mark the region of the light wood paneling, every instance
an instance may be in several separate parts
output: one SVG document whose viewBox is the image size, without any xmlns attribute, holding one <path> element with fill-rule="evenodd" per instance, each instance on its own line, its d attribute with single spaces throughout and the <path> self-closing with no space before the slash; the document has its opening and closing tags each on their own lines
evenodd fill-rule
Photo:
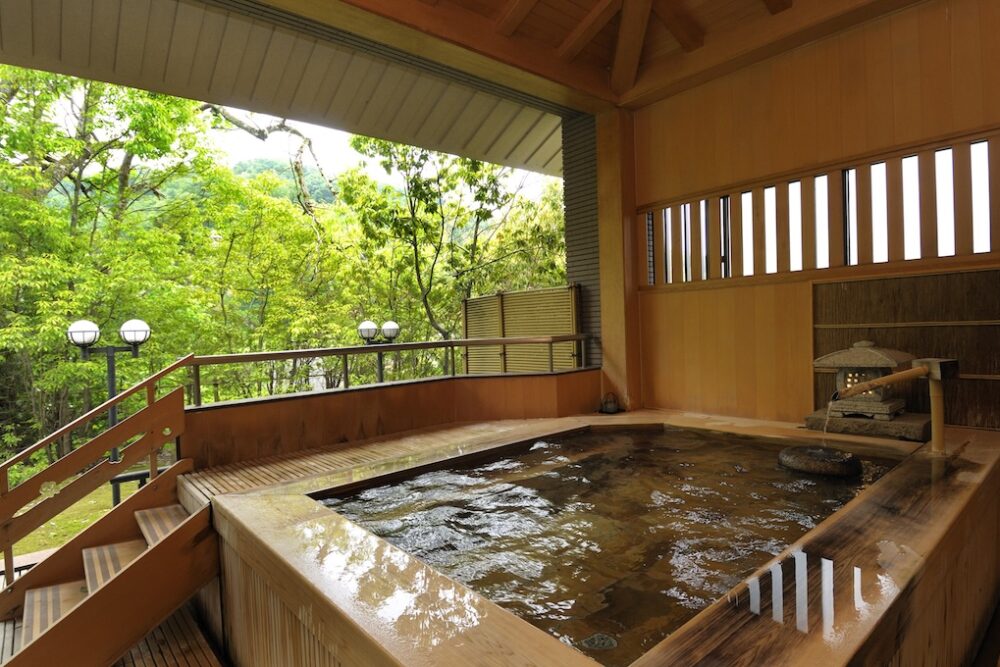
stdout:
<svg viewBox="0 0 1000 667">
<path fill-rule="evenodd" d="M 560 416 L 592 411 L 600 404 L 600 370 L 584 370 L 559 374 L 450 378 L 381 386 L 371 386 L 341 391 L 244 401 L 189 409 L 187 416 L 187 430 L 181 441 L 182 456 L 194 459 L 196 467 L 213 466 L 320 447 L 454 422 Z"/>
<path fill-rule="evenodd" d="M 624 406 L 635 407 L 641 405 L 640 364 L 639 339 L 633 323 L 638 319 L 638 285 L 634 279 L 636 273 L 632 267 L 639 244 L 633 235 L 636 217 L 634 194 L 635 173 L 632 116 L 629 112 L 615 111 L 597 116 L 597 164 L 599 233 L 598 237 L 601 303 L 600 309 L 603 391 L 615 393 Z"/>
<path fill-rule="evenodd" d="M 697 197 L 815 166 L 839 163 L 854 155 L 873 154 L 965 132 L 971 132 L 1000 123 L 1000 96 L 988 77 L 1000 68 L 1000 51 L 993 36 L 1000 25 L 1000 13 L 993 0 L 930 0 L 745 68 L 636 111 L 636 198 L 641 206 Z M 777 123 L 770 100 L 790 100 L 796 112 Z M 962 16 L 962 39 L 943 39 L 941 32 Z"/>
<path fill-rule="evenodd" d="M 799 421 L 812 410 L 812 391 L 811 288 L 807 282 L 735 287 L 721 286 L 700 290 L 642 292 L 640 296 L 643 351 L 643 379 L 645 406 L 768 419 Z"/>
</svg>

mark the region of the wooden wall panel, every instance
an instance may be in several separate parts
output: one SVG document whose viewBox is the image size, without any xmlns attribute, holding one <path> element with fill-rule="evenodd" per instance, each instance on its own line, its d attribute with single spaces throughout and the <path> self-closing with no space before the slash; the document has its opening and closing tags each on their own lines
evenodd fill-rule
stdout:
<svg viewBox="0 0 1000 667">
<path fill-rule="evenodd" d="M 798 422 L 812 410 L 812 343 L 810 334 L 812 323 L 810 285 L 806 282 L 730 286 L 641 293 L 644 406 Z"/>
<path fill-rule="evenodd" d="M 930 0 L 751 66 L 636 111 L 636 199 L 640 206 L 719 192 L 737 184 L 750 183 L 813 166 L 834 164 L 861 154 L 876 153 L 965 132 L 973 132 L 1000 123 L 1000 88 L 992 83 L 993 73 L 1000 69 L 1000 49 L 994 36 L 1000 27 L 1000 10 L 995 0 Z"/>
<path fill-rule="evenodd" d="M 448 378 L 381 386 L 368 386 L 348 390 L 249 400 L 188 409 L 181 449 L 184 457 L 193 459 L 197 468 L 220 465 L 272 455 L 326 446 L 455 422 L 566 416 L 596 410 L 600 400 L 600 370 L 594 369 L 554 374 Z"/>
</svg>

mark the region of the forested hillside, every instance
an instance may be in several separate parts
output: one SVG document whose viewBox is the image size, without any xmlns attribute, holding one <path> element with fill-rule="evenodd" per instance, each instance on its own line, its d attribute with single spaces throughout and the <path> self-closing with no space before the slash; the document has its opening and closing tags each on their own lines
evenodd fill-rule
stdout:
<svg viewBox="0 0 1000 667">
<path fill-rule="evenodd" d="M 126 386 L 188 352 L 203 354 L 357 344 L 356 325 L 362 319 L 394 319 L 402 325 L 402 341 L 460 336 L 462 299 L 473 294 L 565 283 L 561 193 L 555 184 L 536 202 L 518 194 L 518 178 L 505 168 L 356 136 L 353 147 L 405 185 L 399 189 L 383 186 L 359 168 L 338 174 L 321 173 L 309 138 L 282 121 L 261 128 L 232 110 L 102 83 L 0 66 L 0 96 L 6 111 L 0 119 L 0 442 L 5 456 L 104 399 L 103 361 L 82 362 L 64 335 L 69 322 L 84 317 L 101 325 L 105 342 L 117 342 L 117 326 L 133 316 L 148 321 L 154 333 L 139 359 L 121 359 L 121 384 Z M 307 388 L 322 366 L 268 364 L 227 368 L 202 378 L 207 396 L 225 399 Z M 211 127 L 264 136 L 288 131 L 302 142 L 287 164 L 259 161 L 228 167 L 208 137 Z M 440 371 L 441 355 L 415 355 L 395 360 L 392 372 L 401 377 Z M 334 387 L 340 378 L 331 369 L 326 380 Z"/>
</svg>

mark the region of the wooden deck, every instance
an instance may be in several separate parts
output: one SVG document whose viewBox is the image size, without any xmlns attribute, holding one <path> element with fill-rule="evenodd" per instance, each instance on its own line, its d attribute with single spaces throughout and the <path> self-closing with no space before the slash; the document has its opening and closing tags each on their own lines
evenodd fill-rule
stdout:
<svg viewBox="0 0 1000 667">
<path fill-rule="evenodd" d="M 154 629 L 115 663 L 113 667 L 222 667 L 222 663 L 216 656 L 197 624 L 190 606 L 185 605 Z M 0 622 L 0 664 L 6 663 L 21 647 L 22 621 L 18 619 Z"/>
<path fill-rule="evenodd" d="M 822 434 L 803 430 L 794 424 L 692 414 L 661 410 L 641 410 L 615 415 L 584 415 L 573 417 L 492 421 L 423 430 L 323 448 L 307 450 L 203 469 L 182 476 L 179 480 L 179 497 L 189 512 L 207 503 L 216 495 L 253 492 L 281 486 L 283 494 L 292 492 L 285 487 L 295 485 L 295 492 L 310 493 L 342 483 L 344 475 L 352 475 L 356 478 L 412 467 L 435 461 L 593 425 L 625 426 L 668 422 L 676 426 L 726 430 L 747 435 L 794 438 L 800 441 L 821 439 Z M 855 451 L 869 451 L 884 456 L 892 456 L 887 447 L 895 450 L 895 456 L 902 457 L 917 448 L 913 443 L 890 443 L 883 439 L 852 436 L 837 436 L 838 441 L 850 443 Z"/>
<path fill-rule="evenodd" d="M 315 479 L 349 470 L 403 460 L 415 461 L 415 457 L 444 458 L 473 451 L 521 441 L 544 434 L 567 430 L 585 425 L 585 421 L 577 418 L 511 420 L 460 425 L 441 429 L 433 429 L 320 449 L 312 449 L 199 470 L 183 476 L 180 481 L 181 500 L 189 511 L 210 501 L 215 495 L 246 492 L 303 480 Z"/>
<path fill-rule="evenodd" d="M 116 667 L 221 667 L 223 663 L 218 659 L 199 628 L 189 604 L 185 605 L 152 631 L 113 666 Z"/>
</svg>

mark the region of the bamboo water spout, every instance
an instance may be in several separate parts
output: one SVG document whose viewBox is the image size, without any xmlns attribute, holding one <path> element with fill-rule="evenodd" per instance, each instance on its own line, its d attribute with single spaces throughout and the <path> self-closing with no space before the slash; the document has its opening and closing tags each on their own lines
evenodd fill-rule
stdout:
<svg viewBox="0 0 1000 667">
<path fill-rule="evenodd" d="M 944 453 L 944 396 L 942 380 L 958 376 L 958 361 L 951 359 L 924 358 L 912 360 L 912 368 L 852 386 L 834 393 L 831 400 L 835 401 L 858 395 L 875 388 L 917 378 L 928 377 L 929 383 L 931 418 L 931 451 L 940 454 Z"/>
</svg>

